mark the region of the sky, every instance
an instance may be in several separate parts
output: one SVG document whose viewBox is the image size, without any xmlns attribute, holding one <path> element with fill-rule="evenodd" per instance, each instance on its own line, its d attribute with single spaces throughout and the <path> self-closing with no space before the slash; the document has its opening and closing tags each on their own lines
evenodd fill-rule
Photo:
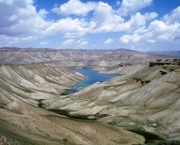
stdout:
<svg viewBox="0 0 180 145">
<path fill-rule="evenodd" d="M 0 0 L 0 47 L 16 47 L 27 48 L 31 47 L 36 48 L 47 48 L 64 49 L 68 48 L 75 49 L 114 49 L 123 48 L 141 51 L 167 51 L 180 50 L 180 0 L 104 0 L 100 1 L 94 0 Z"/>
</svg>

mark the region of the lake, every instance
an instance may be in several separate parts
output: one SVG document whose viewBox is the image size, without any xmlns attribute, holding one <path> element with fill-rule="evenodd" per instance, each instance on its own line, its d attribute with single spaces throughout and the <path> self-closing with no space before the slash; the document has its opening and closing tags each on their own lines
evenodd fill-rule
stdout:
<svg viewBox="0 0 180 145">
<path fill-rule="evenodd" d="M 96 70 L 88 69 L 73 69 L 73 71 L 78 72 L 84 75 L 85 77 L 86 75 L 86 79 L 85 80 L 81 82 L 76 84 L 71 90 L 67 91 L 68 94 L 77 92 L 78 90 L 78 88 L 85 87 L 93 84 L 97 82 L 104 82 L 113 78 L 113 77 L 120 76 L 117 74 L 106 74 L 100 73 Z"/>
</svg>

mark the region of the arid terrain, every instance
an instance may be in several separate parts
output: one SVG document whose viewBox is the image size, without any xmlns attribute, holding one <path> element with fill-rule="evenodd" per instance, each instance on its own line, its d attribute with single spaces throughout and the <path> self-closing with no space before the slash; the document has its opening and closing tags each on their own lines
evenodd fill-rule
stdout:
<svg viewBox="0 0 180 145">
<path fill-rule="evenodd" d="M 0 93 L 0 129 L 1 139 L 0 144 L 5 144 L 8 142 L 12 142 L 12 144 L 78 144 L 89 145 L 100 144 L 98 145 L 106 144 L 110 144 L 114 145 L 119 144 L 124 144 L 143 143 L 144 139 L 143 137 L 120 128 L 119 128 L 93 121 L 75 120 L 69 119 L 66 117 L 50 112 L 38 107 L 40 100 L 45 100 L 52 97 L 52 98 L 57 97 L 61 98 L 61 94 L 66 90 L 71 88 L 74 84 L 86 78 L 78 73 L 73 72 L 68 69 L 61 67 L 47 66 L 43 64 L 27 64 L 25 65 L 0 65 Z"/>
<path fill-rule="evenodd" d="M 78 67 L 84 68 L 88 67 L 95 68 L 93 67 L 99 68 L 116 66 L 120 63 L 127 62 L 139 63 L 139 62 L 143 63 L 147 63 L 154 60 L 163 58 L 168 58 L 168 56 L 166 55 L 153 54 L 149 53 L 144 53 L 127 49 L 123 49 L 101 50 L 87 50 L 65 49 L 47 49 L 23 48 L 1 48 L 0 51 L 0 62 L 6 64 L 16 63 L 17 64 L 41 63 L 52 63 L 58 65 L 58 66 L 73 67 L 77 68 Z"/>
<path fill-rule="evenodd" d="M 167 139 L 180 140 L 180 115 L 179 111 L 180 101 L 180 59 L 169 59 L 169 56 L 132 51 L 124 49 L 110 50 L 91 50 L 87 51 L 83 50 L 58 50 L 46 49 L 42 50 L 36 49 L 9 49 L 5 48 L 0 50 L 1 59 L 0 74 L 0 144 L 6 143 L 17 144 L 67 144 L 98 145 L 139 144 L 143 144 L 146 139 L 142 136 L 126 130 L 137 131 L 149 131 Z M 117 74 L 123 74 L 103 83 L 96 83 L 82 89 L 77 93 L 65 95 L 64 92 L 70 89 L 77 83 L 85 79 L 85 76 L 69 69 L 70 68 L 92 68 L 98 70 L 102 73 Z"/>
<path fill-rule="evenodd" d="M 179 131 L 180 127 L 179 101 L 180 97 L 180 60 L 179 59 L 175 60 L 171 60 L 164 62 L 154 62 L 150 63 L 150 66 L 142 65 L 126 65 L 122 66 L 116 70 L 111 71 L 111 73 L 118 72 L 123 75 L 115 78 L 107 82 L 103 83 L 97 83 L 83 89 L 76 93 L 65 96 L 61 99 L 58 97 L 54 97 L 43 101 L 43 106 L 47 109 L 66 110 L 70 116 L 78 116 L 96 119 L 98 119 L 103 122 L 115 124 L 127 128 L 131 130 L 139 128 L 158 133 L 169 139 L 180 139 L 180 135 Z M 129 118 L 127 123 L 127 117 Z"/>
</svg>

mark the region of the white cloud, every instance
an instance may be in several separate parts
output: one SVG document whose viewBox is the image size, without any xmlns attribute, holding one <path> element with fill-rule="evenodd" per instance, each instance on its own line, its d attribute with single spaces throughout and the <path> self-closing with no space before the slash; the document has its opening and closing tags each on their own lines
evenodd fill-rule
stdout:
<svg viewBox="0 0 180 145">
<path fill-rule="evenodd" d="M 116 40 L 114 39 L 106 39 L 108 40 L 104 41 L 104 44 L 110 44 Z"/>
<path fill-rule="evenodd" d="M 52 10 L 52 12 L 59 14 L 70 15 L 72 14 L 77 15 L 87 15 L 88 12 L 93 10 L 95 6 L 95 3 L 94 2 L 90 2 L 84 3 L 79 0 L 69 0 L 68 2 L 64 4 L 59 7 L 55 6 Z"/>
<path fill-rule="evenodd" d="M 93 21 L 96 25 L 95 26 L 91 32 L 93 33 L 97 33 L 114 32 L 128 32 L 133 31 L 140 27 L 141 26 L 146 25 L 147 21 L 149 21 L 155 19 L 158 15 L 158 14 L 154 12 L 148 13 L 143 14 L 143 15 L 139 12 L 138 12 L 133 15 L 131 15 L 129 20 L 125 21 L 123 17 L 119 16 L 116 12 L 111 6 L 106 3 L 102 2 L 98 2 L 94 11 L 94 16 Z"/>
<path fill-rule="evenodd" d="M 121 16 L 117 15 L 115 10 L 111 6 L 106 3 L 102 2 L 90 2 L 84 3 L 79 0 L 71 0 L 64 4 L 60 6 L 60 9 L 64 10 L 63 13 L 67 15 L 73 14 L 80 15 L 84 15 L 93 10 L 94 15 L 90 21 L 86 18 L 76 18 L 66 17 L 59 20 L 55 22 L 51 21 L 51 22 L 45 20 L 46 16 L 49 12 L 44 9 L 42 9 L 37 12 L 35 7 L 33 4 L 33 0 L 28 0 L 20 1 L 13 0 L 9 1 L 5 1 L 1 2 L 0 3 L 5 8 L 0 10 L 4 12 L 5 16 L 0 16 L 1 23 L 0 24 L 0 31 L 1 35 L 8 35 L 10 40 L 13 36 L 19 37 L 19 40 L 22 40 L 21 37 L 23 38 L 27 37 L 28 40 L 29 36 L 36 36 L 36 38 L 41 37 L 48 35 L 54 35 L 63 34 L 67 38 L 83 37 L 82 36 L 88 33 L 100 33 L 111 32 L 132 31 L 140 26 L 145 25 L 146 21 L 152 18 L 151 13 L 143 15 L 139 14 L 141 13 L 136 13 L 129 21 L 125 22 Z M 82 6 L 81 10 L 76 8 Z M 6 16 L 9 19 L 5 19 Z"/>
<path fill-rule="evenodd" d="M 78 40 L 77 43 L 78 43 L 77 47 L 81 47 L 87 45 L 88 43 L 89 42 L 83 39 L 85 38 L 82 38 Z"/>
<path fill-rule="evenodd" d="M 158 15 L 158 14 L 154 12 L 150 13 L 145 13 L 143 16 L 141 13 L 137 12 L 134 16 L 131 16 L 131 19 L 126 23 L 128 23 L 130 27 L 127 29 L 130 29 L 127 31 L 133 31 L 140 27 L 141 26 L 146 25 L 146 22 L 149 20 L 151 20 L 157 17 Z"/>
<path fill-rule="evenodd" d="M 32 5 L 34 1 L 30 0 L 19 1 L 15 0 L 11 0 L 11 3 L 9 0 L 8 2 L 2 1 L 0 3 L 1 9 L 1 13 L 3 13 L 4 14 L 0 16 L 1 25 L 0 23 L 0 34 L 9 35 L 7 36 L 18 35 L 22 35 L 43 34 L 43 30 L 51 24 L 50 22 L 46 22 L 41 16 L 46 14 L 44 13 L 48 13 L 44 10 L 40 10 L 39 13 L 36 10 L 35 6 Z"/>
<path fill-rule="evenodd" d="M 172 42 L 170 43 L 176 42 L 178 41 L 178 37 L 180 33 L 180 23 L 171 24 L 167 24 L 163 21 L 157 20 L 155 20 L 151 22 L 148 27 L 143 26 L 143 27 L 138 28 L 133 34 L 127 34 L 119 38 L 122 43 L 138 43 L 157 43 Z"/>
<path fill-rule="evenodd" d="M 151 13 L 147 13 L 143 15 L 141 13 L 137 12 L 136 14 L 131 16 L 130 20 L 126 21 L 128 22 L 118 24 L 116 27 L 117 28 L 113 30 L 117 32 L 121 31 L 128 32 L 133 32 L 140 27 L 146 25 L 146 22 L 155 18 L 156 16 L 157 18 L 157 13 L 153 12 Z"/>
<path fill-rule="evenodd" d="M 93 30 L 92 32 L 94 33 L 98 33 L 105 32 L 115 31 L 117 25 L 120 23 L 124 22 L 124 19 L 115 13 L 115 11 L 111 6 L 106 3 L 102 2 L 98 2 L 94 11 L 94 16 L 93 21 L 94 21 L 96 25 Z"/>
<path fill-rule="evenodd" d="M 21 46 L 22 43 L 29 42 L 37 39 L 37 37 L 33 36 L 19 37 L 11 37 L 4 35 L 0 35 L 0 44 L 1 48 L 3 46 Z"/>
<path fill-rule="evenodd" d="M 125 35 L 120 38 L 120 41 L 124 43 L 135 42 L 137 42 L 141 40 L 141 36 L 137 34 L 132 34 L 134 35 Z"/>
<path fill-rule="evenodd" d="M 88 43 L 88 41 L 83 41 L 79 43 L 77 47 L 81 47 L 87 45 Z"/>
<path fill-rule="evenodd" d="M 179 23 L 180 21 L 179 22 L 180 18 L 180 6 L 178 7 L 177 8 L 173 10 L 171 14 L 166 14 L 163 18 L 164 21 L 169 24 L 174 23 Z"/>
<path fill-rule="evenodd" d="M 50 41 L 43 41 L 45 42 L 40 42 L 40 45 L 46 45 L 50 43 Z"/>
<path fill-rule="evenodd" d="M 84 46 L 89 43 L 84 39 L 79 40 L 79 42 L 75 42 L 75 37 L 81 37 L 87 34 L 94 33 L 122 32 L 124 32 L 124 36 L 122 36 L 118 39 L 123 43 L 152 43 L 173 42 L 180 43 L 180 21 L 179 23 L 180 15 L 180 6 L 173 10 L 172 12 L 165 15 L 161 19 L 157 19 L 158 14 L 154 12 L 145 13 L 141 13 L 138 11 L 152 4 L 153 0 L 122 0 L 121 4 L 119 0 L 115 1 L 116 5 L 120 6 L 119 10 L 115 9 L 110 5 L 102 1 L 96 2 L 88 1 L 90 2 L 84 2 L 81 0 L 70 0 L 63 4 L 58 6 L 57 3 L 52 10 L 53 12 L 64 16 L 59 18 L 59 20 L 55 21 L 50 21 L 45 18 L 48 17 L 49 12 L 44 9 L 37 10 L 35 5 L 34 7 L 34 0 L 0 0 L 0 13 L 1 11 L 0 20 L 0 45 L 3 46 L 18 45 L 21 43 L 32 41 L 41 37 L 52 35 L 57 35 L 62 34 L 65 38 L 69 39 L 61 44 L 65 46 L 73 44 L 80 46 Z M 104 44 L 109 44 L 116 40 L 109 39 L 104 42 Z M 44 45 L 47 43 L 45 42 L 39 42 L 39 44 Z M 92 11 L 91 15 L 88 14 Z"/>
<path fill-rule="evenodd" d="M 50 27 L 47 29 L 47 33 L 50 34 L 61 33 L 65 33 L 65 37 L 72 38 L 76 37 L 77 36 L 82 36 L 87 33 L 94 33 L 109 32 L 114 30 L 117 25 L 118 24 L 124 21 L 124 19 L 116 14 L 115 10 L 109 5 L 106 3 L 99 1 L 101 2 L 94 3 L 96 2 L 90 3 L 92 2 L 83 3 L 78 0 L 71 0 L 66 3 L 60 6 L 61 9 L 63 9 L 65 14 L 68 15 L 73 14 L 80 15 L 84 15 L 88 13 L 89 11 L 90 10 L 84 11 L 80 11 L 84 8 L 88 8 L 91 7 L 90 11 L 91 10 L 93 10 L 93 14 L 94 14 L 90 21 L 86 19 L 80 18 L 76 18 L 72 19 L 71 17 L 67 17 L 63 19 L 61 19 L 55 23 Z M 81 9 L 77 9 L 78 6 L 73 5 L 73 3 L 75 3 L 79 5 L 83 4 L 82 8 Z"/>
<path fill-rule="evenodd" d="M 18 43 L 28 41 L 34 40 L 34 38 L 43 37 L 41 36 L 45 35 L 44 29 L 51 25 L 51 22 L 45 21 L 41 15 L 45 15 L 45 10 L 40 10 L 38 14 L 35 7 L 33 4 L 34 0 L 22 0 L 24 1 L 16 0 L 1 0 L 0 3 L 0 9 L 1 13 L 0 18 L 0 34 L 2 38 L 0 41 L 1 45 L 5 46 L 11 44 L 11 42 L 6 43 L 2 43 L 5 41 L 2 41 L 3 38 L 8 41 L 13 41 L 13 44 L 17 44 L 14 42 L 19 41 Z"/>
<path fill-rule="evenodd" d="M 165 14 L 162 18 L 161 20 L 155 20 L 150 22 L 148 26 L 144 25 L 143 25 L 135 30 L 136 31 L 132 31 L 131 30 L 132 34 L 126 34 L 123 36 L 121 36 L 119 40 L 123 43 L 164 43 L 180 43 L 180 23 L 179 21 L 180 17 L 179 12 L 180 14 L 180 7 L 175 8 L 170 14 Z M 156 14 L 153 14 L 151 13 L 149 18 L 151 19 L 156 17 Z M 139 22 L 142 20 L 138 19 L 136 20 Z"/>
<path fill-rule="evenodd" d="M 49 15 L 49 12 L 44 9 L 40 9 L 39 14 L 41 17 L 45 18 L 48 13 Z"/>
<path fill-rule="evenodd" d="M 79 44 L 82 45 L 82 46 L 88 44 L 88 41 L 84 41 Z"/>
<path fill-rule="evenodd" d="M 143 8 L 150 6 L 151 6 L 151 5 L 153 1 L 154 0 L 122 0 L 121 6 L 119 10 L 118 9 L 118 13 L 122 16 L 127 16 L 129 14 L 134 13 L 142 9 Z"/>
<path fill-rule="evenodd" d="M 61 44 L 64 46 L 70 45 L 74 43 L 76 41 L 73 39 L 69 39 L 65 41 Z"/>
<path fill-rule="evenodd" d="M 49 34 L 53 35 L 58 34 L 64 33 L 66 37 L 71 37 L 71 38 L 75 36 L 75 37 L 77 36 L 81 36 L 88 32 L 93 28 L 95 24 L 92 22 L 87 23 L 89 22 L 87 22 L 83 19 L 81 19 L 77 18 L 73 19 L 69 17 L 68 17 L 64 19 L 61 19 L 56 22 L 46 29 L 46 33 Z"/>
</svg>

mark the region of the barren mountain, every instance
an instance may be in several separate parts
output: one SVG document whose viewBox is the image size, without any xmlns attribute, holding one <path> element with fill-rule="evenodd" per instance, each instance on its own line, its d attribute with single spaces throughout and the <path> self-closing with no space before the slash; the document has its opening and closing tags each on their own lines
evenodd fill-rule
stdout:
<svg viewBox="0 0 180 145">
<path fill-rule="evenodd" d="M 0 144 L 25 144 L 23 145 L 32 144 L 40 145 L 43 144 L 49 144 L 68 145 L 73 144 L 93 145 L 95 144 L 100 145 L 104 144 L 105 145 L 116 145 L 118 144 L 127 145 L 143 143 L 145 139 L 141 136 L 123 129 L 100 123 L 95 121 L 75 120 L 56 114 L 41 108 L 37 107 L 40 100 L 42 99 L 55 98 L 59 98 L 61 101 L 63 96 L 59 95 L 66 89 L 69 89 L 76 83 L 84 79 L 84 76 L 78 73 L 73 72 L 63 67 L 52 66 L 41 64 L 28 64 L 24 65 L 1 65 L 0 68 Z M 68 97 L 64 102 L 68 101 Z"/>
<path fill-rule="evenodd" d="M 0 51 L 0 60 L 2 63 L 0 69 L 0 144 L 5 141 L 15 144 L 81 144 L 94 145 L 109 144 L 113 145 L 122 144 L 143 144 L 145 139 L 141 136 L 123 129 L 138 131 L 149 131 L 157 133 L 168 139 L 180 139 L 180 116 L 179 112 L 180 84 L 180 59 L 168 60 L 167 56 L 131 51 L 126 49 L 108 50 L 76 50 L 68 49 L 64 50 L 46 49 L 34 49 L 2 48 Z M 72 88 L 76 83 L 86 79 L 82 74 L 70 70 L 65 67 L 86 68 L 93 68 L 98 70 L 102 73 L 117 74 L 123 74 L 107 82 L 94 84 L 85 88 L 74 94 L 64 95 L 65 91 Z M 89 121 L 69 118 L 68 117 L 90 119 Z M 69 116 L 67 117 L 56 114 L 57 113 Z M 158 59 L 157 63 L 154 59 Z M 106 124 L 113 124 L 113 126 Z"/>
<path fill-rule="evenodd" d="M 8 140 L 13 140 L 17 145 L 22 144 L 26 145 L 33 144 L 39 145 L 44 144 L 50 144 L 65 145 L 63 144 L 72 145 L 78 144 L 89 145 L 95 145 L 93 144 L 102 145 L 102 144 L 107 145 L 111 144 L 114 145 L 121 144 L 125 145 L 144 143 L 144 138 L 136 134 L 130 132 L 123 129 L 104 124 L 93 121 L 74 120 L 60 116 L 51 112 L 45 110 L 28 104 L 21 101 L 13 101 L 12 103 L 8 103 L 7 106 L 11 107 L 11 110 L 9 109 L 0 108 L 0 136 L 2 136 Z M 0 140 L 0 144 L 7 144 L 7 142 L 3 142 L 3 140 Z"/>
<path fill-rule="evenodd" d="M 52 96 L 55 96 L 61 94 L 65 90 L 69 89 L 76 83 L 86 78 L 82 75 L 78 73 L 73 72 L 68 69 L 61 67 L 47 66 L 43 64 L 29 64 L 27 65 L 1 65 L 0 68 L 0 82 L 1 80 L 0 86 L 1 98 L 0 96 L 1 105 L 9 103 L 13 101 L 21 100 L 32 104 L 37 104 L 39 99 L 46 99 Z"/>
<path fill-rule="evenodd" d="M 142 130 L 146 130 L 158 133 L 170 139 L 180 139 L 180 115 L 179 111 L 180 107 L 180 60 L 176 59 L 171 61 L 161 62 L 151 62 L 149 66 L 143 65 L 128 65 L 120 66 L 111 72 L 112 73 L 114 71 L 124 75 L 115 78 L 107 82 L 103 83 L 97 83 L 83 89 L 76 93 L 64 96 L 60 99 L 59 97 L 54 97 L 43 101 L 43 106 L 47 109 L 60 110 L 66 110 L 69 116 L 76 116 L 85 117 L 91 119 L 98 119 L 103 122 L 109 123 L 126 128 L 131 130 L 138 129 Z"/>
<path fill-rule="evenodd" d="M 145 53 L 130 50 L 126 49 L 96 50 L 85 50 L 63 49 L 32 49 L 34 48 L 28 49 L 24 49 L 12 48 L 14 49 L 6 48 L 1 48 L 0 51 L 0 62 L 2 63 L 9 64 L 13 63 L 20 64 L 35 63 L 44 62 L 48 63 L 47 62 L 55 64 L 59 66 L 72 67 L 80 67 L 87 68 L 85 67 L 102 68 L 112 66 L 116 66 L 123 62 L 127 63 L 128 62 L 135 63 L 139 62 L 144 63 L 158 59 L 162 59 L 163 57 L 167 58 L 167 56 L 155 54 Z"/>
</svg>

